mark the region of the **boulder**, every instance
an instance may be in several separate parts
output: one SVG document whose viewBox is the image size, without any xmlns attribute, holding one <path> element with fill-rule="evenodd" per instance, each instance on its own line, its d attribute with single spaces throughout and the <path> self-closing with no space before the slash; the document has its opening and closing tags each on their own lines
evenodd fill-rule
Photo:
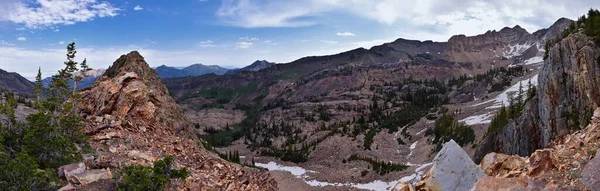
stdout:
<svg viewBox="0 0 600 191">
<path fill-rule="evenodd" d="M 66 186 L 62 187 L 56 191 L 75 191 L 76 189 L 75 185 L 74 187 L 71 183 L 67 184 Z"/>
<path fill-rule="evenodd" d="M 527 190 L 528 181 L 526 179 L 512 178 L 499 178 L 488 176 L 484 176 L 477 182 L 473 190 L 482 191 L 496 191 L 500 190 L 505 191 L 518 191 Z"/>
<path fill-rule="evenodd" d="M 555 167 L 555 165 L 552 158 L 552 150 L 550 149 L 544 149 L 542 150 L 536 150 L 531 156 L 529 160 L 530 166 L 528 169 L 528 175 L 532 177 L 538 176 L 539 175 L 545 172 L 550 170 Z"/>
<path fill-rule="evenodd" d="M 75 183 L 78 184 L 85 185 L 101 180 L 107 180 L 112 178 L 112 174 L 111 174 L 110 170 L 102 169 L 92 169 L 94 170 L 89 170 L 82 173 L 73 175 Z"/>
<path fill-rule="evenodd" d="M 399 182 L 398 184 L 393 187 L 391 191 L 415 191 L 415 187 L 412 185 L 408 183 Z"/>
<path fill-rule="evenodd" d="M 588 163 L 584 168 L 581 174 L 581 181 L 586 187 L 591 189 L 594 188 L 600 189 L 600 171 L 597 170 L 600 169 L 600 157 L 596 156 L 588 162 Z M 600 151 L 599 149 L 597 152 Z"/>
<path fill-rule="evenodd" d="M 425 175 L 425 179 L 417 185 L 417 190 L 470 190 L 485 173 L 473 162 L 469 156 L 454 140 L 451 140 L 444 144 L 442 149 L 435 157 L 433 161 L 433 165 L 429 172 Z"/>
<path fill-rule="evenodd" d="M 67 164 L 69 165 L 64 165 L 58 168 L 58 173 L 59 177 L 64 178 L 66 178 L 67 181 L 72 182 L 72 179 L 73 175 L 83 173 L 86 169 L 86 165 L 82 162 L 77 162 L 79 163 Z"/>
<path fill-rule="evenodd" d="M 523 171 L 527 164 L 527 161 L 523 158 L 519 156 L 515 155 L 507 155 L 499 153 L 490 153 L 485 156 L 481 162 L 480 167 L 484 171 L 486 175 L 492 176 L 503 177 L 509 177 L 519 175 Z"/>
</svg>

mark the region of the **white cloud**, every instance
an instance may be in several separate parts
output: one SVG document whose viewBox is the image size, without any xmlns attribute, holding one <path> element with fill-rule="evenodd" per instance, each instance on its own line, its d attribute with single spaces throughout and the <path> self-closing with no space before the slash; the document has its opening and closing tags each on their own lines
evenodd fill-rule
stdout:
<svg viewBox="0 0 600 191">
<path fill-rule="evenodd" d="M 531 32 L 548 26 L 561 17 L 575 19 L 587 12 L 590 7 L 600 8 L 600 1 L 582 0 L 565 1 L 561 0 L 531 0 L 527 1 L 517 0 L 494 1 L 490 0 L 473 1 L 455 0 L 442 1 L 434 0 L 313 0 L 276 1 L 224 0 L 216 14 L 226 24 L 248 28 L 265 27 L 300 27 L 318 24 L 329 24 L 326 22 L 339 22 L 333 15 L 340 13 L 356 18 L 370 20 L 397 31 L 396 37 L 400 34 L 422 37 L 426 39 L 441 40 L 445 41 L 452 35 L 457 34 L 476 35 L 494 29 L 498 30 L 506 26 L 513 26 L 517 24 Z M 433 38 L 428 38 L 424 36 L 433 36 Z"/>
<path fill-rule="evenodd" d="M 72 25 L 79 22 L 85 22 L 95 19 L 93 18 L 113 17 L 119 14 L 120 9 L 105 1 L 93 0 L 35 0 L 37 1 L 34 3 L 12 2 L 2 5 L 11 8 L 0 9 L 1 17 L 0 15 L 0 20 L 5 20 L 24 25 L 25 27 L 34 29 L 50 27 L 61 25 Z"/>
<path fill-rule="evenodd" d="M 17 37 L 17 40 L 20 41 L 25 41 L 28 39 L 25 37 Z"/>
<path fill-rule="evenodd" d="M 133 10 L 138 11 L 143 10 L 143 7 L 142 7 L 138 5 L 136 5 L 133 9 Z"/>
<path fill-rule="evenodd" d="M 268 45 L 274 45 L 272 46 L 277 45 L 279 44 L 270 40 L 265 40 L 264 43 Z"/>
<path fill-rule="evenodd" d="M 237 42 L 236 44 L 236 48 L 239 49 L 248 49 L 254 44 L 251 42 Z"/>
<path fill-rule="evenodd" d="M 240 37 L 239 40 L 250 41 L 258 41 L 259 39 L 255 37 Z"/>
<path fill-rule="evenodd" d="M 216 46 L 213 41 L 209 40 L 205 40 L 207 41 L 201 41 L 196 44 L 200 47 L 214 47 Z"/>
<path fill-rule="evenodd" d="M 158 43 L 149 39 L 145 39 L 144 41 L 151 44 L 155 45 L 158 44 Z"/>
<path fill-rule="evenodd" d="M 339 32 L 335 34 L 338 36 L 340 36 L 347 37 L 354 36 L 356 35 L 350 32 Z"/>
<path fill-rule="evenodd" d="M 0 40 L 0 46 L 14 46 L 14 44 L 12 44 L 3 40 Z"/>
<path fill-rule="evenodd" d="M 58 42 L 59 45 L 62 45 L 66 43 L 63 41 Z"/>
</svg>

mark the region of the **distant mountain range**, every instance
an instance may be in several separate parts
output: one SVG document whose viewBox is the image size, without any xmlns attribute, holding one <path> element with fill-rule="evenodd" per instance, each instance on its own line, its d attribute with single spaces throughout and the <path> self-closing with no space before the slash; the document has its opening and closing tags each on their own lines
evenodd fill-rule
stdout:
<svg viewBox="0 0 600 191">
<path fill-rule="evenodd" d="M 212 73 L 219 75 L 225 74 L 229 69 L 220 67 L 221 66 L 213 65 L 194 64 L 181 69 L 164 65 L 154 68 L 161 78 L 174 78 L 178 77 L 197 76 Z"/>
<path fill-rule="evenodd" d="M 78 88 L 82 89 L 88 87 L 93 84 L 96 79 L 104 74 L 105 70 L 106 69 L 96 69 L 86 72 L 86 76 L 88 76 L 84 78 L 77 84 Z M 48 77 L 44 79 L 43 78 L 42 83 L 44 88 L 48 88 L 49 87 L 51 83 L 52 77 Z M 73 84 L 72 81 L 69 81 L 70 86 L 71 85 Z M 81 71 L 80 73 L 77 75 L 81 75 Z"/>
<path fill-rule="evenodd" d="M 0 69 L 0 88 L 10 90 L 14 92 L 31 95 L 33 91 L 34 87 L 34 84 L 28 80 L 17 73 L 13 72 L 8 72 Z"/>
<path fill-rule="evenodd" d="M 234 74 L 238 73 L 242 71 L 256 71 L 261 70 L 272 66 L 276 63 L 265 61 L 267 60 L 258 60 L 256 61 L 250 65 L 245 67 L 236 69 L 232 69 L 226 72 L 225 74 Z"/>
<path fill-rule="evenodd" d="M 193 64 L 189 66 L 185 67 L 175 67 L 163 65 L 155 68 L 154 69 L 162 79 L 169 78 L 173 78 L 195 76 L 199 76 L 212 73 L 219 75 L 228 74 L 235 74 L 242 71 L 257 71 L 266 68 L 276 64 L 265 60 L 258 60 L 251 64 L 243 68 L 233 69 L 229 69 L 221 67 L 217 65 L 213 65 Z M 77 86 L 81 89 L 88 87 L 93 84 L 96 79 L 104 74 L 105 69 L 96 69 L 87 72 L 87 77 L 82 80 Z M 18 83 L 10 87 L 13 87 L 15 91 L 21 92 L 25 91 L 32 92 L 33 86 L 29 89 L 25 87 L 22 84 Z M 51 77 L 48 77 L 44 79 L 43 78 L 42 83 L 45 88 L 48 88 L 51 82 Z M 0 87 L 9 87 L 1 83 L 0 81 Z M 9 77 L 12 75 L 2 75 L 2 77 Z M 19 75 L 20 78 L 26 79 Z M 15 74 L 17 73 L 9 73 L 13 75 Z M 72 81 L 68 83 L 72 85 Z"/>
</svg>

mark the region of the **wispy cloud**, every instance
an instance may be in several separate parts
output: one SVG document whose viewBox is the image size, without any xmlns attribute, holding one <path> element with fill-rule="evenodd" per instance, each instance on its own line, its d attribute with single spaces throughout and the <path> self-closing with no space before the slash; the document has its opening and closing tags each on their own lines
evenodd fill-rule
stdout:
<svg viewBox="0 0 600 191">
<path fill-rule="evenodd" d="M 17 37 L 17 40 L 20 41 L 25 41 L 28 39 L 25 37 Z"/>
<path fill-rule="evenodd" d="M 258 41 L 259 39 L 260 38 L 252 37 L 242 37 L 238 38 L 239 40 L 250 41 Z"/>
<path fill-rule="evenodd" d="M 350 32 L 339 32 L 335 34 L 338 36 L 340 36 L 347 37 L 354 36 L 356 35 Z"/>
<path fill-rule="evenodd" d="M 72 25 L 79 22 L 85 22 L 95 19 L 93 18 L 113 17 L 118 15 L 121 10 L 109 3 L 104 1 L 90 0 L 37 0 L 33 3 L 16 2 L 3 5 L 12 9 L 0 10 L 0 12 L 4 12 L 1 20 L 7 20 L 19 24 L 23 24 L 25 27 L 35 29 L 44 28 L 61 25 Z"/>
<path fill-rule="evenodd" d="M 301 27 L 332 22 L 332 15 L 343 13 L 355 19 L 364 19 L 373 21 L 393 30 L 398 29 L 395 35 L 402 33 L 417 37 L 432 36 L 434 40 L 446 40 L 452 35 L 457 34 L 476 35 L 492 29 L 500 29 L 506 26 L 513 26 L 517 24 L 531 32 L 548 26 L 561 17 L 565 17 L 575 19 L 592 7 L 600 8 L 600 2 L 587 0 L 575 0 L 571 1 L 555 0 L 533 0 L 477 1 L 449 0 L 445 1 L 431 0 L 412 1 L 408 0 L 379 0 L 375 1 L 363 0 L 309 0 L 275 1 L 224 0 L 216 14 L 223 23 L 246 28 L 269 27 Z"/>
<path fill-rule="evenodd" d="M 138 5 L 136 5 L 133 9 L 134 11 L 138 11 L 143 10 L 143 7 L 142 7 Z"/>
<path fill-rule="evenodd" d="M 213 41 L 209 40 L 205 40 L 207 41 L 200 41 L 196 44 L 200 47 L 214 47 L 216 46 Z"/>
<path fill-rule="evenodd" d="M 158 43 L 149 39 L 145 39 L 144 41 L 151 44 L 155 45 L 158 44 Z"/>
<path fill-rule="evenodd" d="M 236 48 L 239 49 L 248 49 L 254 44 L 251 42 L 237 42 L 236 44 Z"/>
<path fill-rule="evenodd" d="M 59 45 L 62 45 L 66 43 L 63 41 L 58 42 Z"/>
</svg>

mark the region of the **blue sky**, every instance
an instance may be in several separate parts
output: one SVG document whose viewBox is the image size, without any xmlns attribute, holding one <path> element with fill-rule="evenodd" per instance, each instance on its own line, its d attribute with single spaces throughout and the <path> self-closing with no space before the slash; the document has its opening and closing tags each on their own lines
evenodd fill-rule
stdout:
<svg viewBox="0 0 600 191">
<path fill-rule="evenodd" d="M 127 0 L 0 0 L 0 69 L 18 72 L 30 79 L 35 75 L 37 67 L 42 67 L 45 76 L 53 74 L 63 63 L 66 44 L 73 41 L 77 43 L 79 59 L 87 58 L 90 65 L 96 68 L 107 68 L 118 56 L 138 49 L 151 65 L 185 66 L 195 63 L 214 64 L 229 68 L 242 67 L 260 59 L 281 63 L 289 62 L 305 56 L 332 54 L 360 47 L 368 48 L 400 38 L 423 40 L 445 41 L 454 34 L 474 35 L 508 26 L 519 25 L 531 32 L 548 26 L 561 17 L 576 18 L 592 7 L 598 7 L 599 2 L 593 1 L 532 0 L 528 1 L 515 0 L 497 1 L 486 0 L 474 1 L 452 0 L 439 1 L 433 0 L 273 0 Z"/>
</svg>

